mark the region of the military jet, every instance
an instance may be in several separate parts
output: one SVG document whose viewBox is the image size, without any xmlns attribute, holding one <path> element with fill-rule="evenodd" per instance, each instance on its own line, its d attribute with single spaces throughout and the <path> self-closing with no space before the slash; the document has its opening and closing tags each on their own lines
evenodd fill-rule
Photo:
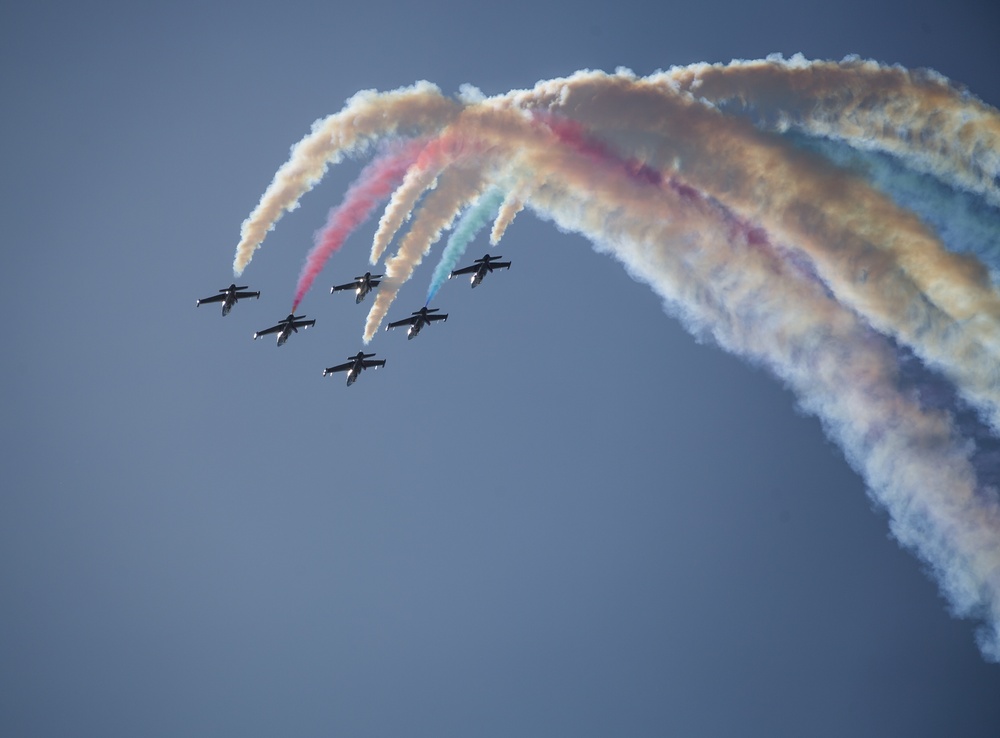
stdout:
<svg viewBox="0 0 1000 738">
<path fill-rule="evenodd" d="M 435 313 L 440 309 L 430 309 L 426 307 L 412 313 L 410 317 L 389 323 L 386 327 L 387 330 L 404 325 L 410 325 L 407 335 L 409 341 L 419 333 L 423 326 L 438 320 L 447 320 L 448 314 L 434 315 L 430 313 Z"/>
<path fill-rule="evenodd" d="M 260 292 L 240 292 L 240 290 L 246 290 L 247 286 L 238 286 L 234 283 L 227 288 L 218 290 L 219 294 L 210 297 L 197 300 L 196 306 L 206 303 L 222 302 L 222 316 L 228 315 L 232 307 L 239 299 L 253 297 L 259 299 Z"/>
<path fill-rule="evenodd" d="M 497 262 L 497 260 L 503 257 L 497 256 L 492 256 L 487 253 L 481 258 L 475 260 L 473 265 L 450 272 L 449 279 L 464 274 L 472 274 L 471 283 L 471 287 L 474 288 L 481 283 L 485 275 L 496 269 L 510 268 L 511 262 Z"/>
<path fill-rule="evenodd" d="M 384 366 L 386 362 L 385 360 L 374 360 L 370 358 L 376 355 L 376 353 L 366 354 L 360 350 L 356 355 L 349 357 L 349 361 L 345 363 L 324 369 L 323 376 L 342 371 L 347 371 L 347 387 L 355 382 L 362 370 L 369 368 L 378 368 Z"/>
<path fill-rule="evenodd" d="M 331 294 L 335 292 L 352 289 L 356 289 L 356 304 L 362 302 L 370 291 L 380 284 L 380 280 L 383 275 L 373 275 L 368 271 L 362 276 L 356 277 L 354 281 L 346 284 L 331 287 Z"/>
<path fill-rule="evenodd" d="M 315 324 L 315 320 L 304 320 L 305 316 L 296 316 L 289 314 L 286 318 L 280 321 L 274 326 L 254 333 L 254 340 L 260 337 L 278 332 L 277 342 L 277 346 L 282 346 L 293 332 L 297 333 L 299 328 L 305 329 L 311 327 Z"/>
</svg>

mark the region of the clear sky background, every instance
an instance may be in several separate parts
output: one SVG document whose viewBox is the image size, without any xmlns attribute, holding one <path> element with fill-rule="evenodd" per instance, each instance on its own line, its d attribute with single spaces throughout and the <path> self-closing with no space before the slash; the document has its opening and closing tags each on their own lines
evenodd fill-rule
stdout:
<svg viewBox="0 0 1000 738">
<path fill-rule="evenodd" d="M 1000 736 L 1000 667 L 982 662 L 970 622 L 955 620 L 917 559 L 899 547 L 840 452 L 773 378 L 686 334 L 650 290 L 584 241 L 523 213 L 495 251 L 514 263 L 471 292 L 465 280 L 446 283 L 434 302 L 451 316 L 408 343 L 402 332 L 380 333 L 370 346 L 389 362 L 350 388 L 321 370 L 357 352 L 366 308 L 328 288 L 365 271 L 373 226 L 361 230 L 332 261 L 300 308 L 318 323 L 280 349 L 251 335 L 287 314 L 303 256 L 360 163 L 346 162 L 279 223 L 240 281 L 263 293 L 225 317 L 194 302 L 229 284 L 239 228 L 295 141 L 360 88 L 388 89 L 428 78 L 450 94 L 467 81 L 491 95 L 585 68 L 649 72 L 675 64 L 760 57 L 772 52 L 838 59 L 849 53 L 943 72 L 994 106 L 1000 104 L 998 14 L 989 2 L 578 3 L 201 3 L 7 3 L 0 12 L 0 215 L 0 304 L 5 321 L 0 363 L 0 734 L 7 736 L 888 736 Z M 401 292 L 390 320 L 422 306 L 434 257 Z M 489 249 L 481 236 L 462 264 Z"/>
</svg>

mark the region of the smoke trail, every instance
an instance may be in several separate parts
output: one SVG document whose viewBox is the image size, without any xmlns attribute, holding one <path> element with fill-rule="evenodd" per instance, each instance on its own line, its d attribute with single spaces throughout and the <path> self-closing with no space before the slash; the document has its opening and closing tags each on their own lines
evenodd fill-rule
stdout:
<svg viewBox="0 0 1000 738">
<path fill-rule="evenodd" d="M 403 181 L 393 194 L 389 203 L 380 219 L 373 241 L 370 257 L 370 263 L 375 266 L 390 242 L 412 211 L 421 195 L 435 186 L 436 179 L 444 167 L 443 163 L 432 166 L 424 163 L 409 169 Z"/>
<path fill-rule="evenodd" d="M 425 304 L 429 304 L 464 254 L 467 247 L 505 200 L 504 193 L 495 188 L 489 190 L 462 215 L 449 238 L 440 260 L 434 271 Z"/>
<path fill-rule="evenodd" d="M 297 285 L 292 309 L 293 313 L 332 254 L 339 249 L 347 238 L 370 214 L 379 200 L 384 199 L 398 185 L 424 145 L 423 141 L 414 141 L 389 147 L 385 152 L 367 166 L 348 190 L 342 203 L 330 211 L 327 224 L 322 231 L 317 232 L 314 246 L 306 257 Z"/>
<path fill-rule="evenodd" d="M 854 149 L 839 141 L 813 138 L 789 132 L 784 137 L 799 147 L 818 153 L 843 168 L 857 174 L 886 194 L 898 205 L 917 214 L 924 223 L 935 231 L 945 247 L 954 252 L 971 254 L 981 261 L 990 272 L 990 280 L 995 289 L 1000 283 L 1000 209 L 992 207 L 967 191 L 953 189 L 930 175 L 908 169 L 891 155 L 870 151 Z"/>
<path fill-rule="evenodd" d="M 366 321 L 363 337 L 364 343 L 370 342 L 399 291 L 400 286 L 408 280 L 417 266 L 444 229 L 449 227 L 459 211 L 470 201 L 478 197 L 481 177 L 476 171 L 453 166 L 440 175 L 438 187 L 429 194 L 411 229 L 403 239 L 396 255 L 386 261 L 385 276 L 380 285 L 378 293 Z"/>
<path fill-rule="evenodd" d="M 408 171 L 402 183 L 394 193 L 380 221 L 374 238 L 370 259 L 371 264 L 375 265 L 392 239 L 405 221 L 409 218 L 420 196 L 433 187 L 437 178 L 452 161 L 469 153 L 465 151 L 466 141 L 453 132 L 443 134 L 428 142 L 420 153 L 413 167 Z"/>
<path fill-rule="evenodd" d="M 498 244 L 502 238 L 507 228 L 513 221 L 516 216 L 524 207 L 526 196 L 521 190 L 526 189 L 522 186 L 516 190 L 517 194 L 513 191 L 509 192 L 500 207 L 492 228 L 490 238 L 490 244 L 494 246 Z"/>
<path fill-rule="evenodd" d="M 958 615 L 981 621 L 978 643 L 985 658 L 1000 662 L 1000 498 L 996 488 L 1000 418 L 1000 298 L 983 263 L 997 265 L 989 240 L 996 231 L 999 112 L 954 89 L 939 77 L 852 60 L 839 64 L 773 60 L 673 70 L 647 78 L 586 72 L 493 98 L 465 94 L 461 113 L 440 114 L 440 96 L 427 96 L 427 115 L 411 109 L 411 135 L 437 135 L 462 144 L 460 156 L 432 152 L 412 170 L 437 171 L 438 187 L 427 194 L 398 250 L 366 323 L 365 340 L 370 339 L 400 287 L 458 211 L 490 186 L 509 193 L 493 229 L 499 234 L 522 204 L 563 229 L 584 234 L 662 296 L 666 309 L 692 331 L 772 371 L 794 391 L 802 407 L 818 417 L 888 514 L 894 537 L 924 560 Z M 967 190 L 972 222 L 956 223 L 942 184 Z M 759 128 L 806 133 L 822 156 Z M 398 204 L 399 225 L 413 213 L 424 187 Z M 858 159 L 815 139 L 823 135 L 865 152 Z M 890 152 L 895 158 L 884 168 L 872 151 Z M 367 102 L 374 115 L 381 104 L 376 96 Z"/>
<path fill-rule="evenodd" d="M 343 154 L 359 152 L 378 137 L 415 130 L 429 132 L 444 126 L 459 109 L 458 104 L 441 96 L 437 87 L 427 82 L 419 82 L 412 86 L 381 94 L 371 90 L 359 92 L 349 99 L 341 112 L 315 122 L 310 133 L 292 147 L 289 160 L 280 168 L 255 209 L 243 223 L 234 261 L 234 275 L 240 276 L 269 231 L 283 214 L 297 207 L 299 198 L 313 187 L 326 172 L 329 164 L 337 162 Z"/>
<path fill-rule="evenodd" d="M 649 77 L 652 81 L 721 106 L 747 106 L 762 126 L 781 130 L 791 127 L 816 135 L 843 138 L 855 146 L 891 152 L 907 160 L 909 165 L 983 196 L 995 206 L 1000 206 L 1000 127 L 995 111 L 933 70 L 908 70 L 850 56 L 842 62 L 809 62 L 799 54 L 786 61 L 778 54 L 762 60 L 674 67 L 666 73 Z"/>
</svg>

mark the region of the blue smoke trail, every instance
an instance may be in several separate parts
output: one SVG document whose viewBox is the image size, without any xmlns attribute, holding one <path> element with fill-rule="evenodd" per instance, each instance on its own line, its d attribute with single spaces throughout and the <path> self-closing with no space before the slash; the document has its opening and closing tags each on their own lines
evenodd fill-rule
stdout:
<svg viewBox="0 0 1000 738">
<path fill-rule="evenodd" d="M 505 193 L 492 187 L 464 212 L 451 235 L 433 274 L 425 305 L 429 305 L 435 295 L 463 255 L 467 247 L 477 234 L 497 213 L 504 200 Z"/>
<path fill-rule="evenodd" d="M 890 197 L 897 205 L 916 214 L 925 224 L 936 232 L 949 251 L 975 256 L 986 266 L 993 284 L 1000 287 L 1000 211 L 982 198 L 968 191 L 954 188 L 931 175 L 915 171 L 891 154 L 853 148 L 846 142 L 809 136 L 796 132 L 789 132 L 783 136 L 796 146 L 820 155 L 840 167 L 856 174 Z"/>
</svg>

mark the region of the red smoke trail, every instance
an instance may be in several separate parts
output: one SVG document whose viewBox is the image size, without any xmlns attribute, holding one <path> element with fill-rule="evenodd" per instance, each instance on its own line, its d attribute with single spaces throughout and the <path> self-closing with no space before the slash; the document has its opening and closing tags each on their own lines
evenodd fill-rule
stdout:
<svg viewBox="0 0 1000 738">
<path fill-rule="evenodd" d="M 541 111 L 532 111 L 532 116 L 535 120 L 544 124 L 556 137 L 562 143 L 581 154 L 597 162 L 618 167 L 630 178 L 642 184 L 660 186 L 663 182 L 663 176 L 659 171 L 635 158 L 623 159 L 612 150 L 607 144 L 588 133 L 585 127 L 575 121 L 552 113 Z"/>
<path fill-rule="evenodd" d="M 767 251 L 774 257 L 788 260 L 794 272 L 812 281 L 820 281 L 808 259 L 775 245 L 765 229 L 739 216 L 716 199 L 674 176 L 665 177 L 660 171 L 636 158 L 623 158 L 608 145 L 577 121 L 546 111 L 532 111 L 532 118 L 550 130 L 561 143 L 597 164 L 616 169 L 637 184 L 663 188 L 673 192 L 683 204 L 697 204 L 707 214 L 711 213 L 728 228 L 731 243 L 744 245 Z"/>
<path fill-rule="evenodd" d="M 343 202 L 331 210 L 325 228 L 316 235 L 314 247 L 309 252 L 299 277 L 292 310 L 294 312 L 329 258 L 338 250 L 353 231 L 367 219 L 379 201 L 386 199 L 401 182 L 408 168 L 413 165 L 426 143 L 424 139 L 391 146 L 381 155 L 368 164 L 345 194 Z"/>
</svg>

